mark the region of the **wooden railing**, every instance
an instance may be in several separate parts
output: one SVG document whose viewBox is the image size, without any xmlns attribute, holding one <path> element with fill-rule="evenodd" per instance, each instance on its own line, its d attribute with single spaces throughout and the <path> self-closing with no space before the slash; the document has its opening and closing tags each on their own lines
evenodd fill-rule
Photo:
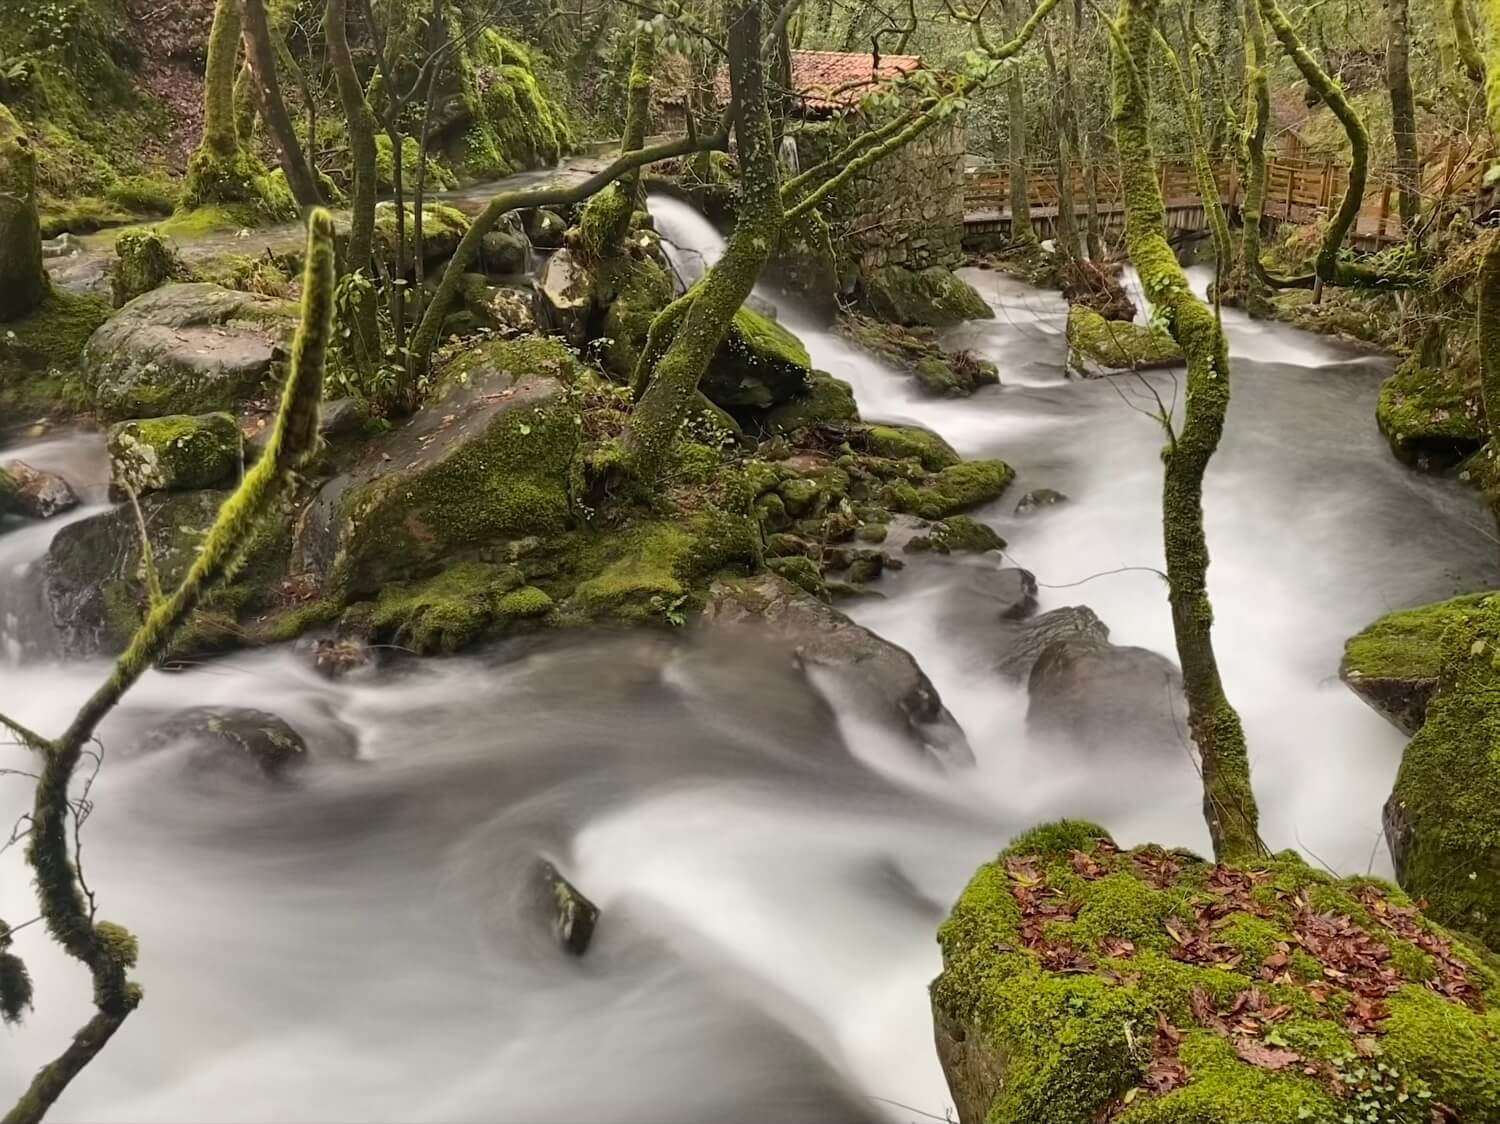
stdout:
<svg viewBox="0 0 1500 1124">
<path fill-rule="evenodd" d="M 1267 160 L 1267 179 L 1263 215 L 1271 221 L 1306 223 L 1336 207 L 1348 186 L 1349 166 L 1334 161 L 1278 157 Z M 1397 208 L 1396 178 L 1384 167 L 1369 174 L 1363 203 L 1353 236 L 1378 241 L 1398 241 L 1403 236 Z M 1009 169 L 1000 165 L 971 169 L 965 176 L 965 211 L 970 221 L 1005 220 L 1009 219 Z M 1480 183 L 1484 162 L 1451 156 L 1429 164 L 1422 171 L 1419 191 L 1426 200 L 1470 197 Z M 1190 161 L 1185 158 L 1168 158 L 1159 162 L 1158 177 L 1168 209 L 1201 206 L 1198 182 Z M 1059 201 L 1059 180 L 1056 162 L 1032 164 L 1027 175 L 1029 206 L 1044 213 L 1054 213 Z M 1096 168 L 1096 191 L 1101 208 L 1112 213 L 1123 209 L 1123 197 L 1118 166 L 1108 162 Z M 1237 208 L 1243 201 L 1244 186 L 1234 161 L 1218 161 L 1213 168 L 1222 204 Z M 1082 216 L 1086 205 L 1086 166 L 1075 162 L 1069 169 L 1075 210 Z"/>
</svg>

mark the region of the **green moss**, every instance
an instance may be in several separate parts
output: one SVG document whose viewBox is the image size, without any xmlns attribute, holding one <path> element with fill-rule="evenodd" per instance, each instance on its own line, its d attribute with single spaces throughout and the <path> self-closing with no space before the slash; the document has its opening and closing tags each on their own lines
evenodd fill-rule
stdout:
<svg viewBox="0 0 1500 1124">
<path fill-rule="evenodd" d="M 554 602 L 546 592 L 535 586 L 525 586 L 508 593 L 502 597 L 497 606 L 497 615 L 502 618 L 511 619 L 528 619 L 544 617 L 554 609 Z"/>
<path fill-rule="evenodd" d="M 177 210 L 170 218 L 152 225 L 152 229 L 164 237 L 183 242 L 190 242 L 215 233 L 230 233 L 262 224 L 269 217 L 250 205 L 212 204 Z"/>
<path fill-rule="evenodd" d="M 1178 364 L 1184 362 L 1182 350 L 1167 332 L 1157 327 L 1139 325 L 1132 322 L 1107 320 L 1093 309 L 1075 304 L 1068 310 L 1067 335 L 1071 362 L 1086 369 L 1096 366 L 1105 370 L 1141 369 Z"/>
<path fill-rule="evenodd" d="M 629 380 L 633 375 L 643 350 L 651 322 L 672 299 L 672 279 L 663 266 L 648 258 L 618 257 L 608 266 L 611 276 L 601 279 L 596 291 L 612 291 L 613 297 L 608 303 L 602 326 L 603 336 L 600 355 L 606 368 L 621 380 Z"/>
<path fill-rule="evenodd" d="M 826 599 L 827 591 L 820 567 L 811 559 L 803 555 L 789 555 L 766 560 L 766 565 L 770 570 L 814 596 Z"/>
<path fill-rule="evenodd" d="M 1452 466 L 1480 447 L 1485 437 L 1479 389 L 1457 369 L 1434 370 L 1420 366 L 1415 357 L 1405 360 L 1382 385 L 1376 409 L 1376 421 L 1396 457 L 1406 463 L 1440 469 Z"/>
<path fill-rule="evenodd" d="M 93 332 L 109 317 L 109 304 L 97 298 L 75 295 L 53 288 L 39 306 L 23 318 L 0 324 L 0 372 L 8 368 L 22 372 L 75 371 L 80 367 L 84 348 Z"/>
<path fill-rule="evenodd" d="M 545 614 L 551 603 L 544 592 L 533 590 L 546 600 L 539 612 L 515 612 L 516 608 L 536 607 L 536 599 L 528 594 L 521 602 L 508 600 L 527 591 L 520 589 L 523 580 L 520 571 L 514 566 L 462 561 L 423 581 L 389 586 L 381 591 L 370 620 L 378 636 L 421 653 L 452 653 L 475 641 L 495 620 Z"/>
<path fill-rule="evenodd" d="M 960 456 L 943 438 L 930 430 L 917 426 L 877 425 L 868 428 L 864 434 L 864 448 L 878 456 L 893 459 L 914 458 L 929 472 L 937 472 L 960 463 Z"/>
<path fill-rule="evenodd" d="M 117 235 L 114 246 L 116 258 L 111 271 L 112 302 L 116 308 L 174 278 L 184 279 L 188 271 L 158 232 L 147 230 L 130 230 Z"/>
<path fill-rule="evenodd" d="M 912 375 L 925 393 L 938 397 L 961 397 L 970 395 L 983 386 L 999 383 L 997 367 L 966 350 L 950 354 L 940 346 L 936 332 L 930 328 L 889 323 L 855 313 L 842 312 L 835 323 L 838 332 L 891 365 Z"/>
<path fill-rule="evenodd" d="M 391 192 L 394 188 L 394 174 L 395 170 L 394 151 L 389 135 L 380 131 L 375 137 L 376 153 L 376 188 L 378 192 Z M 402 138 L 402 165 L 403 185 L 408 198 L 414 188 L 420 163 L 421 147 L 416 137 L 408 135 Z M 429 155 L 425 176 L 425 191 L 446 190 L 456 186 L 456 179 L 442 162 Z"/>
<path fill-rule="evenodd" d="M 741 307 L 735 314 L 723 343 L 715 353 L 701 384 L 704 393 L 719 406 L 767 409 L 812 391 L 810 359 L 805 346 L 787 329 L 747 307 Z"/>
<path fill-rule="evenodd" d="M 1306 905 L 1347 919 L 1365 939 L 1403 943 L 1367 907 L 1374 902 L 1405 911 L 1406 898 L 1369 880 L 1331 880 L 1284 853 L 1245 872 L 1153 847 L 1118 853 L 1098 825 L 1065 821 L 1029 831 L 977 872 L 939 932 L 944 968 L 931 988 L 939 1051 L 961 1117 L 996 1124 L 1092 1124 L 1102 1118 L 1137 1124 L 1287 1124 L 1302 1120 L 1339 1121 L 1361 1100 L 1347 1065 L 1355 1043 L 1343 1020 L 1353 996 L 1339 988 L 1342 975 L 1314 959 L 1315 992 L 1293 976 L 1260 974 L 1268 954 L 1297 947 L 1293 929 L 1307 918 Z M 1389 1016 L 1368 1031 L 1396 1089 L 1431 1089 L 1435 1099 L 1456 1110 L 1456 1119 L 1489 1120 L 1500 1075 L 1500 1017 L 1411 982 L 1389 997 Z M 1234 1048 L 1240 1030 L 1226 1012 L 1244 1009 L 1249 995 L 1271 1012 L 1249 1042 L 1298 1052 L 1298 1063 L 1275 1068 L 1250 1064 Z M 1154 1059 L 1181 1063 L 1176 1080 L 1157 1093 L 1146 1078 Z M 1487 998 L 1496 994 L 1500 977 L 1476 963 L 1466 977 Z M 1408 923 L 1439 943 L 1453 940 L 1418 916 Z M 1182 952 L 1181 938 L 1210 942 L 1222 952 Z M 1181 1036 L 1176 1044 L 1159 1036 L 1161 1021 Z M 1224 909 L 1228 893 L 1253 905 Z M 1400 971 L 1416 962 L 1403 955 L 1390 962 Z M 1044 967 L 1044 955 L 1060 957 L 1055 968 Z M 1209 1006 L 1225 1021 L 1204 1020 Z"/>
<path fill-rule="evenodd" d="M 526 48 L 491 27 L 464 41 L 462 28 L 454 25 L 449 31 L 465 45 L 456 53 L 460 91 L 468 118 L 467 128 L 452 137 L 448 147 L 449 156 L 461 176 L 478 179 L 496 178 L 522 170 L 553 165 L 572 144 L 572 133 L 564 113 L 542 90 L 536 79 L 534 59 Z"/>
<path fill-rule="evenodd" d="M 133 214 L 144 215 L 169 215 L 175 208 L 179 189 L 171 180 L 159 175 L 132 175 L 121 177 L 110 184 L 105 193 L 105 198 L 108 202 Z"/>
<path fill-rule="evenodd" d="M 1491 595 L 1480 593 L 1394 612 L 1382 617 L 1346 642 L 1342 664 L 1343 674 L 1365 677 L 1405 679 L 1437 679 L 1441 663 L 1443 634 L 1450 625 L 1463 619 Z"/>
<path fill-rule="evenodd" d="M 1500 752 L 1500 596 L 1490 595 L 1465 610 L 1454 609 L 1452 621 L 1442 634 L 1437 692 L 1427 706 L 1425 722 L 1406 750 L 1387 812 L 1409 827 L 1409 847 L 1398 865 L 1404 888 L 1429 900 L 1432 915 L 1444 923 L 1468 931 L 1492 948 L 1500 948 Z"/>
<path fill-rule="evenodd" d="M 1004 549 L 1006 541 L 990 527 L 968 516 L 956 515 L 947 518 L 934 525 L 929 534 L 930 538 L 951 551 L 967 551 L 981 553 L 986 551 Z"/>
<path fill-rule="evenodd" d="M 886 266 L 872 272 L 864 281 L 864 294 L 866 302 L 877 317 L 899 324 L 944 327 L 966 320 L 993 318 L 994 312 L 976 290 L 944 267 L 932 266 L 916 272 L 901 266 Z"/>
<path fill-rule="evenodd" d="M 1014 471 L 1001 460 L 965 461 L 948 467 L 919 483 L 903 480 L 893 481 L 885 490 L 884 499 L 893 509 L 908 512 L 932 520 L 942 519 L 998 498 L 1014 478 Z"/>
<path fill-rule="evenodd" d="M 201 415 L 174 415 L 117 423 L 109 428 L 107 443 L 110 455 L 112 482 L 140 494 L 151 491 L 193 490 L 221 485 L 238 477 L 242 462 L 242 439 L 236 419 L 226 412 Z"/>
</svg>

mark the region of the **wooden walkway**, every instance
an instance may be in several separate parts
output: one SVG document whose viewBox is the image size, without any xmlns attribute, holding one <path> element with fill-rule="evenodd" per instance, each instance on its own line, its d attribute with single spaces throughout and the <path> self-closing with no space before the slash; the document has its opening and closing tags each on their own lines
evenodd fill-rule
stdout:
<svg viewBox="0 0 1500 1124">
<path fill-rule="evenodd" d="M 1274 158 L 1267 161 L 1267 187 L 1262 217 L 1271 233 L 1285 223 L 1306 224 L 1334 210 L 1348 185 L 1348 166 L 1331 161 Z M 1010 232 L 1009 168 L 987 165 L 967 171 L 965 186 L 965 235 Z M 1362 208 L 1351 236 L 1356 244 L 1372 249 L 1402 241 L 1404 234 L 1397 210 L 1396 181 L 1389 169 L 1371 170 Z M 1206 229 L 1206 218 L 1195 172 L 1188 158 L 1166 158 L 1159 163 L 1158 178 L 1166 204 L 1169 232 L 1184 233 Z M 1449 153 L 1445 159 L 1428 164 L 1421 173 L 1421 191 L 1424 201 L 1469 199 L 1481 182 L 1484 164 Z M 1045 234 L 1054 232 L 1059 203 L 1057 164 L 1037 163 L 1028 169 L 1027 184 L 1032 218 Z M 1124 206 L 1118 166 L 1105 164 L 1095 171 L 1100 214 L 1109 228 L 1123 223 Z M 1243 202 L 1244 187 L 1234 161 L 1219 161 L 1214 168 L 1221 204 L 1235 212 Z M 1086 213 L 1086 168 L 1080 161 L 1069 168 L 1075 211 L 1081 225 Z"/>
</svg>

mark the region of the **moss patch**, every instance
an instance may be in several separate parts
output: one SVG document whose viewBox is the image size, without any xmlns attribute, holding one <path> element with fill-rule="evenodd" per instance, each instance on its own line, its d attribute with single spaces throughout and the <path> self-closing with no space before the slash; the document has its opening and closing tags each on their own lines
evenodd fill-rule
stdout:
<svg viewBox="0 0 1500 1124">
<path fill-rule="evenodd" d="M 1485 439 L 1479 391 L 1459 371 L 1424 368 L 1412 358 L 1407 360 L 1383 383 L 1376 409 L 1376 421 L 1397 459 L 1420 468 L 1439 470 L 1451 467 L 1479 449 Z"/>
<path fill-rule="evenodd" d="M 1143 369 L 1175 365 L 1184 362 L 1181 349 L 1168 333 L 1161 329 L 1125 321 L 1109 321 L 1093 310 L 1081 305 L 1070 307 L 1067 325 L 1067 339 L 1070 351 L 1070 364 L 1086 372 Z"/>
<path fill-rule="evenodd" d="M 201 415 L 175 415 L 119 423 L 109 428 L 107 441 L 110 457 L 112 482 L 136 492 L 192 490 L 230 483 L 238 476 L 242 463 L 242 437 L 235 418 L 225 412 Z"/>
<path fill-rule="evenodd" d="M 899 266 L 886 266 L 872 272 L 864 281 L 864 298 L 871 310 L 878 318 L 898 324 L 944 327 L 966 320 L 993 318 L 994 312 L 976 290 L 944 267 L 934 265 L 918 272 Z"/>
<path fill-rule="evenodd" d="M 939 345 L 935 330 L 919 326 L 903 326 L 844 311 L 837 319 L 836 328 L 840 334 L 913 378 L 925 393 L 937 397 L 960 397 L 969 395 L 982 386 L 998 384 L 1000 378 L 994 364 L 979 358 L 969 351 L 947 352 Z"/>
<path fill-rule="evenodd" d="M 1441 1104 L 1457 1119 L 1489 1120 L 1500 1075 L 1500 980 L 1392 888 L 1370 880 L 1333 880 L 1286 853 L 1251 869 L 1213 865 L 1188 854 L 1147 847 L 1121 853 L 1097 825 L 1066 821 L 1029 832 L 976 874 L 939 932 L 945 969 L 931 987 L 941 1058 L 962 1117 L 997 1124 L 1090 1124 L 1103 1119 L 1134 1124 L 1288 1124 L 1303 1120 L 1401 1120 L 1364 1111 L 1380 1097 Z M 1425 957 L 1439 967 L 1426 979 L 1407 978 L 1399 966 Z M 1297 954 L 1312 961 L 1311 979 L 1298 974 Z"/>
<path fill-rule="evenodd" d="M 883 496 L 891 508 L 934 520 L 943 519 L 996 499 L 1014 479 L 1014 471 L 1001 460 L 981 460 L 961 463 L 947 467 L 920 482 L 905 480 L 891 482 Z"/>
</svg>

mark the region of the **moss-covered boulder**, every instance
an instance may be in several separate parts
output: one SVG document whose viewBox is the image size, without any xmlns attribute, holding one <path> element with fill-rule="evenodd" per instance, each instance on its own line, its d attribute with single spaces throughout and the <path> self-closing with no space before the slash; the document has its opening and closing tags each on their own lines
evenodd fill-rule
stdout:
<svg viewBox="0 0 1500 1124">
<path fill-rule="evenodd" d="M 159 417 L 168 414 L 234 410 L 261 390 L 282 357 L 296 323 L 296 306 L 287 301 L 226 289 L 207 283 L 173 284 L 163 286 L 132 300 L 93 333 L 84 352 L 84 382 L 98 412 L 106 419 Z"/>
<path fill-rule="evenodd" d="M 158 418 L 126 421 L 111 426 L 107 435 L 112 484 L 140 495 L 148 492 L 194 490 L 230 484 L 238 477 L 243 460 L 242 435 L 234 416 L 223 412 L 199 415 L 170 415 Z"/>
<path fill-rule="evenodd" d="M 1459 370 L 1426 368 L 1410 357 L 1382 384 L 1376 410 L 1376 422 L 1398 460 L 1425 470 L 1439 471 L 1450 468 L 1480 449 L 1486 439 L 1479 391 Z"/>
<path fill-rule="evenodd" d="M 450 258 L 471 224 L 468 218 L 455 207 L 441 204 L 424 204 L 422 211 L 423 218 L 422 243 L 424 264 L 432 265 Z M 387 201 L 378 204 L 375 211 L 374 245 L 388 269 L 395 270 L 398 226 L 398 214 L 394 203 Z M 402 258 L 409 273 L 414 268 L 415 242 L 415 207 L 407 204 L 404 208 L 404 233 Z"/>
<path fill-rule="evenodd" d="M 1436 689 L 1441 665 L 1442 637 L 1447 628 L 1477 608 L 1488 595 L 1480 593 L 1386 614 L 1346 642 L 1339 675 L 1365 702 L 1409 736 L 1415 734 L 1425 719 L 1427 705 Z"/>
<path fill-rule="evenodd" d="M 36 158 L 32 143 L 8 108 L 0 103 L 0 322 L 16 320 L 28 314 L 41 303 L 49 288 L 43 262 L 36 188 Z"/>
<path fill-rule="evenodd" d="M 877 456 L 890 459 L 915 459 L 928 471 L 937 472 L 960 463 L 961 457 L 941 436 L 921 426 L 885 424 L 868 426 L 861 435 L 863 448 Z"/>
<path fill-rule="evenodd" d="M 176 254 L 161 235 L 149 229 L 124 231 L 114 240 L 115 260 L 110 271 L 112 305 L 119 309 L 131 300 L 174 279 L 186 279 L 188 272 Z"/>
<path fill-rule="evenodd" d="M 416 582 L 392 584 L 381 590 L 369 619 L 376 638 L 419 653 L 452 653 L 502 626 L 544 617 L 554 609 L 551 597 L 542 590 L 526 584 L 520 568 L 512 564 L 472 561 L 459 563 L 430 578 Z"/>
<path fill-rule="evenodd" d="M 434 130 L 435 142 L 444 149 L 461 178 L 494 179 L 522 170 L 552 166 L 574 142 L 564 110 L 546 93 L 538 80 L 537 61 L 529 48 L 493 28 L 465 29 L 450 23 L 449 32 L 462 46 L 455 52 L 454 83 L 447 92 Z"/>
<path fill-rule="evenodd" d="M 744 408 L 768 409 L 812 391 L 811 360 L 805 347 L 795 335 L 770 318 L 743 306 L 736 313 L 724 342 L 715 354 L 700 384 L 704 394 L 717 405 L 733 410 Z"/>
<path fill-rule="evenodd" d="M 1451 618 L 1438 643 L 1437 682 L 1422 725 L 1407 748 L 1385 814 L 1386 835 L 1400 882 L 1407 890 L 1428 900 L 1432 917 L 1475 936 L 1500 951 L 1500 595 L 1493 594 L 1462 607 L 1449 602 L 1445 612 Z"/>
<path fill-rule="evenodd" d="M 1122 370 L 1145 370 L 1179 365 L 1184 361 L 1181 349 L 1166 331 L 1157 327 L 1126 321 L 1109 321 L 1083 304 L 1070 307 L 1066 330 L 1069 349 L 1069 368 L 1087 378 Z"/>
<path fill-rule="evenodd" d="M 884 491 L 884 499 L 892 509 L 917 515 L 925 519 L 938 520 L 966 511 L 998 498 L 1014 478 L 1014 470 L 1000 460 L 976 460 L 951 465 L 920 480 L 907 479 L 892 481 Z"/>
<path fill-rule="evenodd" d="M 577 369 L 573 354 L 553 340 L 493 341 L 462 356 L 441 379 L 438 396 L 408 421 L 371 442 L 353 467 L 323 485 L 304 523 L 303 549 L 308 565 L 345 593 L 370 594 L 391 582 L 430 574 L 440 562 L 458 560 L 521 538 L 562 532 L 573 522 L 572 473 L 581 433 L 580 415 L 566 383 Z"/>
<path fill-rule="evenodd" d="M 190 771 L 254 780 L 282 780 L 308 763 L 309 749 L 303 737 L 281 717 L 265 711 L 244 707 L 203 706 L 177 712 L 145 733 L 131 749 L 132 754 L 180 753 Z"/>
<path fill-rule="evenodd" d="M 934 397 L 965 397 L 984 386 L 997 384 L 1000 380 L 996 366 L 966 350 L 949 353 L 938 344 L 936 332 L 931 328 L 905 326 L 886 322 L 851 312 L 841 312 L 835 325 L 840 334 L 912 378 L 923 392 Z"/>
<path fill-rule="evenodd" d="M 938 328 L 969 320 L 994 318 L 994 311 L 973 287 L 942 266 L 931 266 L 917 272 L 895 264 L 874 270 L 863 279 L 864 301 L 876 318 L 903 325 L 919 325 Z"/>
<path fill-rule="evenodd" d="M 1122 852 L 1097 825 L 1065 821 L 1028 831 L 974 876 L 939 933 L 944 969 L 930 988 L 938 1052 L 962 1124 L 1296 1124 L 1301 1121 L 1496 1121 L 1500 1094 L 1500 978 L 1474 951 L 1433 923 L 1396 889 L 1370 879 L 1335 880 L 1286 853 L 1249 867 L 1227 867 L 1149 846 Z"/>
<path fill-rule="evenodd" d="M 852 388 L 849 384 L 825 372 L 813 371 L 810 377 L 810 389 L 798 394 L 772 409 L 765 415 L 764 428 L 772 434 L 789 434 L 805 427 L 823 425 L 844 425 L 859 422 L 859 415 Z"/>
<path fill-rule="evenodd" d="M 650 324 L 657 314 L 672 300 L 673 280 L 664 266 L 649 257 L 619 255 L 603 266 L 609 274 L 601 288 L 611 294 L 603 316 L 599 355 L 607 369 L 620 380 L 630 381 L 644 349 Z"/>
</svg>

